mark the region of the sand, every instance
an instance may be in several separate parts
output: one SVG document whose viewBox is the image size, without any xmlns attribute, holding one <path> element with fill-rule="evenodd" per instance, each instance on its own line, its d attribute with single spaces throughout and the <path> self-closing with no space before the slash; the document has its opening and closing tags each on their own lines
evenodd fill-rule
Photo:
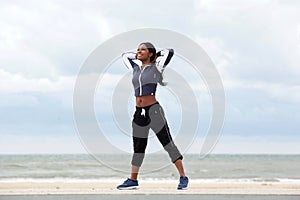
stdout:
<svg viewBox="0 0 300 200">
<path fill-rule="evenodd" d="M 136 190 L 117 190 L 116 187 L 119 183 L 110 183 L 88 182 L 22 182 L 2 182 L 0 185 L 0 195 L 44 195 L 53 194 L 112 194 L 116 195 L 129 194 L 228 194 L 271 195 L 300 195 L 300 184 L 263 183 L 236 184 L 222 183 L 216 183 L 212 184 L 204 183 L 190 183 L 188 190 L 176 190 L 176 183 L 140 183 L 140 189 Z"/>
</svg>

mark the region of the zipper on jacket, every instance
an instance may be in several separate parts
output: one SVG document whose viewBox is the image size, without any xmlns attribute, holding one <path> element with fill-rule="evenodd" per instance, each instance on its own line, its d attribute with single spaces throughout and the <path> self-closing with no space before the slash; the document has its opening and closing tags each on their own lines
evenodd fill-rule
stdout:
<svg viewBox="0 0 300 200">
<path fill-rule="evenodd" d="M 140 94 L 141 97 L 142 95 L 142 89 L 141 76 L 144 70 L 144 68 L 143 68 L 140 73 L 139 78 Z"/>
</svg>

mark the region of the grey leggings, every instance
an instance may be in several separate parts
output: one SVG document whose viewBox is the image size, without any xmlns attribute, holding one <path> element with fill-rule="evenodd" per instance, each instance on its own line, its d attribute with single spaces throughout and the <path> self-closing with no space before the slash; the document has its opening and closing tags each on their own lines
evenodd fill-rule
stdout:
<svg viewBox="0 0 300 200">
<path fill-rule="evenodd" d="M 150 128 L 153 130 L 160 142 L 164 148 L 168 153 L 170 158 L 173 163 L 179 159 L 183 159 L 183 157 L 174 143 L 170 133 L 168 125 L 162 108 L 158 102 L 146 107 L 136 107 L 136 109 L 132 123 L 134 152 L 131 164 L 137 166 L 141 166 L 144 158 L 146 146 L 147 146 L 148 136 Z"/>
</svg>

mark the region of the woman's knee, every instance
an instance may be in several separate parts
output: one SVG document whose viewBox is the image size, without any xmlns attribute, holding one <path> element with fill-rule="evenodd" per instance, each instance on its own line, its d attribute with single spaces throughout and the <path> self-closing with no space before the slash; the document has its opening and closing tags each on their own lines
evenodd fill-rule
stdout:
<svg viewBox="0 0 300 200">
<path fill-rule="evenodd" d="M 148 139 L 146 138 L 133 137 L 133 143 L 134 149 L 134 153 L 145 153 L 145 151 L 147 144 Z"/>
</svg>

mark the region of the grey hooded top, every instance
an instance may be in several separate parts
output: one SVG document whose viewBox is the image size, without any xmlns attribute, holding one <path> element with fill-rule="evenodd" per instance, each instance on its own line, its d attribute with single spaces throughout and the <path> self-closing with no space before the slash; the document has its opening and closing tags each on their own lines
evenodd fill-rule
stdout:
<svg viewBox="0 0 300 200">
<path fill-rule="evenodd" d="M 125 64 L 128 68 L 133 70 L 133 76 L 132 81 L 134 88 L 135 92 L 135 96 L 154 95 L 155 95 L 156 90 L 157 86 L 157 83 L 163 84 L 162 81 L 162 75 L 163 71 L 168 63 L 169 63 L 171 59 L 174 54 L 174 50 L 172 49 L 165 49 L 158 52 L 157 53 L 157 58 L 155 64 L 154 62 L 147 65 L 142 69 L 141 67 L 141 63 L 140 61 L 136 59 L 136 53 L 132 52 L 123 53 L 122 56 L 123 60 Z"/>
</svg>

